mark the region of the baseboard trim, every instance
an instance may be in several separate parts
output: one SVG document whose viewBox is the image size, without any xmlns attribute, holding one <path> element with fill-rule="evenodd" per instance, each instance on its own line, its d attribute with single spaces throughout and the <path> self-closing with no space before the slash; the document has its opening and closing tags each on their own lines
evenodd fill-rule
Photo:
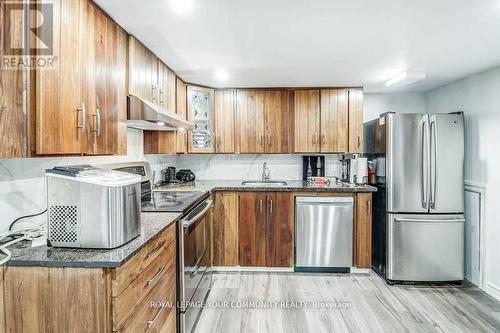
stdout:
<svg viewBox="0 0 500 333">
<path fill-rule="evenodd" d="M 361 268 L 351 267 L 350 272 L 352 274 L 370 274 L 370 272 L 371 270 L 367 268 Z"/>
<path fill-rule="evenodd" d="M 487 294 L 491 296 L 497 300 L 500 301 L 500 287 L 498 287 L 490 283 L 489 282 L 484 290 Z"/>
<path fill-rule="evenodd" d="M 294 272 L 294 268 L 292 267 L 281 268 L 269 267 L 251 267 L 233 266 L 229 267 L 221 266 L 215 266 L 211 268 L 213 272 L 285 272 L 287 273 Z"/>
</svg>

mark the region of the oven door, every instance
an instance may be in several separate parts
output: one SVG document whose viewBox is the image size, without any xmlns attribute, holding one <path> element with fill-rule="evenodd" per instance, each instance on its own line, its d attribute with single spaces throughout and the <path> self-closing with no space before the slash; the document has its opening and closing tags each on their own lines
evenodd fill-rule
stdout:
<svg viewBox="0 0 500 333">
<path fill-rule="evenodd" d="M 185 219 L 181 220 L 179 226 L 180 255 L 179 259 L 180 301 L 180 311 L 185 313 L 187 303 L 192 301 L 195 294 L 205 274 L 209 267 L 209 223 L 208 212 L 212 205 L 212 200 L 207 199 L 201 203 L 188 214 Z"/>
</svg>

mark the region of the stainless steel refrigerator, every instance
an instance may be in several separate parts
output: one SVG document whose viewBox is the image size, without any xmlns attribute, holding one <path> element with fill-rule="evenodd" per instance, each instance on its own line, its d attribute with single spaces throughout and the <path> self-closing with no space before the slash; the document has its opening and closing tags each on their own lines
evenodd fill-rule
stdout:
<svg viewBox="0 0 500 333">
<path fill-rule="evenodd" d="M 385 113 L 378 119 L 365 124 L 365 152 L 370 160 L 376 160 L 378 169 L 377 186 L 379 190 L 374 197 L 372 268 L 389 282 L 430 282 L 461 281 L 464 277 L 464 123 L 463 113 L 445 114 L 405 114 Z"/>
</svg>

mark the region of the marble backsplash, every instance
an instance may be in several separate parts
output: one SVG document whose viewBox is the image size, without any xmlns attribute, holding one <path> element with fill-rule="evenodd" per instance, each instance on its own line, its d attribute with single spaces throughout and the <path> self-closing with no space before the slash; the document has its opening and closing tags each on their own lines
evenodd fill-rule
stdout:
<svg viewBox="0 0 500 333">
<path fill-rule="evenodd" d="M 262 179 L 263 162 L 267 162 L 270 172 L 271 179 L 276 180 L 298 180 L 302 179 L 302 155 L 262 155 L 181 155 L 177 157 L 177 169 L 191 169 L 195 174 L 198 179 L 206 180 L 227 179 L 240 179 L 251 180 Z M 326 155 L 325 162 L 325 172 L 326 176 L 337 176 L 339 168 L 339 160 L 337 155 Z"/>
</svg>

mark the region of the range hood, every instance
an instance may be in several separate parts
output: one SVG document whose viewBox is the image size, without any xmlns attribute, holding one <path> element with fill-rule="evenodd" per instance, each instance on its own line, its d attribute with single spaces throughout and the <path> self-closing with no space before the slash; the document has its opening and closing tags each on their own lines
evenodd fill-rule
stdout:
<svg viewBox="0 0 500 333">
<path fill-rule="evenodd" d="M 143 130 L 162 131 L 175 131 L 180 129 L 189 130 L 193 127 L 191 123 L 183 119 L 175 113 L 170 111 L 134 95 L 128 95 L 128 116 L 127 127 Z"/>
</svg>

